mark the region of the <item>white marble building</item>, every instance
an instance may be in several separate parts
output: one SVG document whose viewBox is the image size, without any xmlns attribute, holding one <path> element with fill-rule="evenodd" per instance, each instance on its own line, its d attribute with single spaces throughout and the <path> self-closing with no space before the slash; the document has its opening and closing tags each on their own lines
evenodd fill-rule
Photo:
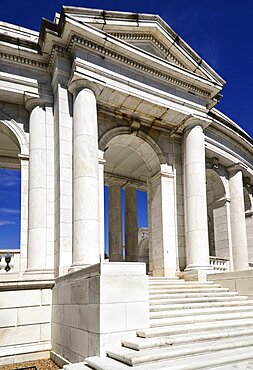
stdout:
<svg viewBox="0 0 253 370">
<path fill-rule="evenodd" d="M 0 168 L 21 169 L 21 210 L 20 251 L 4 251 L 2 255 L 11 254 L 10 271 L 5 271 L 5 256 L 1 259 L 0 282 L 0 364 L 51 356 L 60 364 L 83 361 L 87 356 L 102 355 L 107 345 L 134 334 L 137 329 L 149 327 L 149 309 L 148 280 L 144 263 L 138 262 L 138 232 L 136 190 L 146 191 L 148 199 L 148 228 L 149 274 L 154 277 L 179 277 L 189 280 L 205 280 L 208 274 L 221 271 L 238 273 L 253 264 L 253 219 L 252 206 L 253 172 L 253 140 L 234 122 L 216 109 L 224 83 L 223 79 L 203 60 L 158 16 L 115 12 L 71 7 L 63 7 L 61 14 L 56 14 L 53 22 L 43 19 L 40 33 L 0 21 Z M 110 262 L 104 263 L 104 185 L 109 186 L 109 238 Z M 125 190 L 125 259 L 122 250 L 122 210 L 120 196 L 121 187 Z"/>
</svg>

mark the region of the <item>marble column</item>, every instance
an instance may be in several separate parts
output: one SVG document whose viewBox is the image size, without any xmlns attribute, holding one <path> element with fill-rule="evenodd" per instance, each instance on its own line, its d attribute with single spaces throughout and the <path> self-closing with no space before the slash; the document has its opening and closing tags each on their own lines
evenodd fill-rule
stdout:
<svg viewBox="0 0 253 370">
<path fill-rule="evenodd" d="M 125 189 L 125 260 L 128 262 L 135 262 L 138 250 L 138 221 L 137 208 L 136 189 L 134 186 L 128 185 Z"/>
<path fill-rule="evenodd" d="M 45 109 L 41 106 L 35 106 L 30 113 L 29 134 L 29 185 L 28 196 L 29 200 L 28 219 L 28 251 L 27 272 L 38 272 L 46 269 L 46 229 L 47 225 L 46 206 L 46 197 L 47 193 L 46 188 L 46 131 L 46 122 Z"/>
<path fill-rule="evenodd" d="M 121 189 L 120 185 L 116 183 L 109 184 L 109 260 L 112 262 L 117 262 L 122 261 L 123 254 L 122 253 L 122 218 L 121 195 Z"/>
<path fill-rule="evenodd" d="M 27 267 L 27 257 L 28 249 L 27 251 L 28 239 L 28 192 L 29 166 L 29 154 L 20 154 L 19 156 L 21 167 L 21 203 L 20 226 L 20 267 L 19 271 L 22 272 L 26 271 Z"/>
<path fill-rule="evenodd" d="M 100 236 L 99 209 L 99 180 L 98 157 L 98 140 L 97 117 L 96 98 L 94 92 L 88 88 L 83 88 L 74 94 L 73 121 L 73 261 L 72 268 L 80 268 L 100 262 L 100 248 L 99 244 Z"/>
<path fill-rule="evenodd" d="M 204 122 L 196 121 L 186 128 L 184 134 L 184 188 L 185 198 L 184 202 L 185 208 L 186 245 L 187 266 L 185 271 L 199 278 L 211 269 L 209 262 L 208 226 L 207 217 L 206 181 L 205 162 L 205 152 L 203 126 Z"/>
<path fill-rule="evenodd" d="M 245 215 L 244 202 L 243 185 L 242 168 L 239 163 L 238 165 L 232 166 L 228 168 L 229 175 L 230 203 L 230 215 L 231 231 L 232 243 L 233 259 L 234 271 L 246 270 L 249 269 L 248 258 L 247 239 L 246 226 Z"/>
</svg>

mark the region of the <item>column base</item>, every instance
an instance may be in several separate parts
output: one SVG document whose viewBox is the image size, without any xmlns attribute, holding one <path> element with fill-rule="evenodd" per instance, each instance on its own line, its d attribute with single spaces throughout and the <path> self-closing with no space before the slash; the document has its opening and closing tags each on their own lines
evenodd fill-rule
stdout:
<svg viewBox="0 0 253 370">
<path fill-rule="evenodd" d="M 54 279 L 54 270 L 52 269 L 27 269 L 23 274 L 23 276 L 30 280 L 30 279 L 41 280 L 50 279 Z"/>
<path fill-rule="evenodd" d="M 113 254 L 110 256 L 109 254 L 109 261 L 112 262 L 123 262 L 123 258 L 121 254 Z"/>
<path fill-rule="evenodd" d="M 152 275 L 154 277 L 164 277 L 175 278 L 176 276 L 176 269 L 174 268 L 162 268 L 156 269 L 158 268 L 154 269 L 153 268 Z"/>
<path fill-rule="evenodd" d="M 68 272 L 69 273 L 70 273 L 84 269 L 90 266 L 91 266 L 91 264 L 87 264 L 80 262 L 76 263 L 74 263 L 69 267 Z"/>
<path fill-rule="evenodd" d="M 192 281 L 190 280 L 197 281 L 206 281 L 207 279 L 207 275 L 212 273 L 213 271 L 213 267 L 208 265 L 209 266 L 192 266 L 190 265 L 186 267 L 186 268 L 179 276 L 185 280 Z"/>
</svg>

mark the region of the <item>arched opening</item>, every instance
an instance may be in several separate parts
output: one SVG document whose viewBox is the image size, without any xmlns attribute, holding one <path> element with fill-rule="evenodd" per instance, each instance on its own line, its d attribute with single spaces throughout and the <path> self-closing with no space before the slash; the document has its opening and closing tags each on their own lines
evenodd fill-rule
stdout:
<svg viewBox="0 0 253 370">
<path fill-rule="evenodd" d="M 105 244 L 107 252 L 111 261 L 118 261 L 122 260 L 134 262 L 146 262 L 148 265 L 148 247 L 144 254 L 143 247 L 144 242 L 148 246 L 148 230 L 147 189 L 147 183 L 148 179 L 154 172 L 159 170 L 159 163 L 157 159 L 156 169 L 152 169 L 154 158 L 155 153 L 152 148 L 145 142 L 135 135 L 123 134 L 114 137 L 108 142 L 105 153 L 105 185 L 108 186 L 108 217 L 109 221 L 106 230 L 108 236 Z M 115 210 L 116 207 L 120 208 Z"/>
<path fill-rule="evenodd" d="M 19 156 L 21 152 L 21 150 L 19 142 L 13 131 L 2 122 L 0 122 L 0 249 L 3 250 L 20 249 L 20 220 L 21 198 L 21 168 Z"/>
<path fill-rule="evenodd" d="M 209 250 L 210 257 L 211 256 L 222 258 L 229 259 L 229 238 L 228 221 L 228 217 L 226 197 L 226 192 L 225 187 L 221 178 L 215 170 L 211 169 L 207 169 L 206 174 L 207 203 L 208 221 Z"/>
<path fill-rule="evenodd" d="M 110 261 L 145 262 L 150 265 L 150 271 L 157 270 L 158 263 L 161 265 L 161 274 L 163 274 L 164 265 L 169 258 L 169 252 L 164 252 L 164 237 L 162 234 L 166 226 L 162 221 L 162 201 L 161 170 L 161 166 L 165 161 L 161 162 L 161 154 L 156 147 L 156 142 L 152 145 L 142 138 L 143 133 L 128 133 L 123 132 L 117 133 L 114 128 L 112 135 L 106 133 L 107 139 L 104 136 L 100 141 L 100 147 L 104 152 L 104 177 L 106 189 L 105 194 L 107 198 L 105 204 L 105 232 L 106 236 L 105 247 Z M 168 197 L 168 190 L 165 196 Z"/>
</svg>

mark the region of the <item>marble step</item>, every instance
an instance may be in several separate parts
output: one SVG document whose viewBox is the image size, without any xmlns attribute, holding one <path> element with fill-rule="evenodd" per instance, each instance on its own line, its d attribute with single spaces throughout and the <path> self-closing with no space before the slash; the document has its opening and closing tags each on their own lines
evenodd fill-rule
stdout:
<svg viewBox="0 0 253 370">
<path fill-rule="evenodd" d="M 206 288 L 186 288 L 176 289 L 178 288 L 169 289 L 165 288 L 161 289 L 149 289 L 149 294 L 150 296 L 154 296 L 158 294 L 162 294 L 185 293 L 206 293 L 213 292 L 213 293 L 217 292 L 221 293 L 222 292 L 227 292 L 230 290 L 227 288 L 217 288 L 210 287 Z"/>
<path fill-rule="evenodd" d="M 249 298 L 246 296 L 241 296 L 237 295 L 227 296 L 223 295 L 225 296 L 214 296 L 208 297 L 204 296 L 196 297 L 191 297 L 171 298 L 154 299 L 150 300 L 150 306 L 158 305 L 171 304 L 193 303 L 210 302 L 215 302 L 236 301 L 245 301 Z"/>
<path fill-rule="evenodd" d="M 244 361 L 239 363 L 238 362 L 235 364 L 229 364 L 221 366 L 215 367 L 216 370 L 253 370 L 253 359 L 251 362 L 250 360 L 245 362 Z M 210 367 L 209 369 L 211 369 Z"/>
<path fill-rule="evenodd" d="M 222 350 L 233 349 L 245 347 L 253 346 L 253 336 L 249 337 L 245 337 L 239 340 L 236 338 L 227 338 L 224 340 L 216 341 L 216 340 L 203 343 L 187 344 L 179 346 L 172 346 L 164 348 L 148 349 L 137 351 L 127 348 L 121 347 L 107 350 L 107 354 L 108 356 L 131 366 L 142 365 L 148 363 L 167 360 L 175 358 L 180 360 L 180 357 L 203 354 L 203 353 L 214 352 Z"/>
<path fill-rule="evenodd" d="M 150 312 L 150 318 L 153 319 L 157 319 L 187 316 L 202 315 L 206 316 L 207 315 L 215 313 L 216 314 L 221 314 L 244 312 L 250 311 L 253 312 L 253 305 L 246 305 L 242 306 L 238 306 L 218 307 L 214 307 L 195 309 L 191 309 L 177 310 L 176 308 L 173 310 L 169 310 L 165 311 L 165 310 L 153 312 Z"/>
<path fill-rule="evenodd" d="M 230 320 L 235 320 L 245 318 L 252 318 L 253 320 L 253 311 L 248 311 L 246 312 L 224 313 L 211 314 L 207 315 L 185 316 L 167 318 L 163 318 L 159 319 L 159 318 L 150 320 L 150 326 L 151 328 L 168 326 L 171 325 L 186 324 L 195 323 L 219 321 Z"/>
<path fill-rule="evenodd" d="M 226 370 L 229 369 L 234 370 L 236 369 L 235 365 L 242 366 L 248 363 L 251 363 L 253 358 L 253 345 L 245 348 L 241 348 L 230 350 L 223 350 L 219 351 L 219 356 L 215 356 L 215 353 L 211 353 L 195 356 L 187 356 L 183 358 L 164 361 L 137 366 L 136 369 L 141 370 L 183 370 L 218 369 L 218 366 L 227 366 Z M 104 358 L 94 357 L 86 358 L 87 363 L 91 369 L 98 370 L 124 370 L 129 369 L 129 365 L 124 364 L 108 357 Z M 248 370 L 247 367 L 237 367 L 241 370 Z M 80 366 L 80 370 L 85 368 Z M 229 365 L 233 366 L 230 369 Z"/>
<path fill-rule="evenodd" d="M 208 297 L 222 297 L 222 298 L 230 296 L 236 296 L 239 294 L 236 292 L 231 292 L 227 291 L 229 292 L 195 292 L 191 293 L 181 292 L 174 293 L 154 294 L 150 294 L 150 300 L 161 299 L 181 298 L 189 298 Z"/>
<path fill-rule="evenodd" d="M 137 336 L 145 338 L 157 337 L 168 336 L 176 334 L 184 334 L 202 331 L 202 330 L 207 331 L 214 331 L 218 329 L 232 328 L 241 327 L 245 327 L 245 325 L 253 326 L 253 318 L 246 318 L 248 319 L 240 318 L 242 319 L 235 320 L 217 321 L 219 322 L 211 321 L 207 321 L 203 323 L 196 323 L 182 324 L 159 327 L 148 328 L 137 330 Z"/>
<path fill-rule="evenodd" d="M 204 332 L 198 332 L 187 334 L 180 334 L 171 336 L 163 337 L 145 338 L 137 337 L 133 339 L 128 339 L 122 340 L 122 346 L 133 349 L 139 351 L 145 349 L 149 349 L 159 347 L 173 346 L 182 344 L 186 344 L 205 341 L 225 339 L 234 337 L 235 338 L 246 336 L 253 335 L 253 325 L 251 326 L 247 326 L 247 328 L 239 328 L 233 329 L 227 328 L 226 330 L 222 329 L 214 331 Z"/>
<path fill-rule="evenodd" d="M 231 300 L 227 301 L 213 302 L 212 301 L 208 302 L 184 303 L 155 305 L 150 306 L 150 312 L 175 311 L 182 311 L 182 314 L 184 314 L 184 310 L 207 308 L 214 308 L 216 307 L 217 309 L 225 307 L 231 307 L 231 308 L 235 307 L 249 306 L 253 305 L 253 300 L 249 300 L 245 299 L 246 300 L 239 300 L 235 301 Z"/>
<path fill-rule="evenodd" d="M 151 285 L 149 283 L 149 289 L 152 290 L 156 291 L 157 290 L 162 290 L 167 289 L 165 290 L 175 289 L 179 290 L 190 289 L 222 289 L 220 285 L 219 284 L 207 285 L 199 285 L 201 286 L 193 285 L 186 285 L 181 284 L 179 285 L 173 284 L 167 285 L 169 284 L 159 285 L 161 284 Z"/>
<path fill-rule="evenodd" d="M 164 277 L 156 276 L 158 277 L 149 276 L 149 281 L 185 281 L 182 279 L 177 278 L 179 277 L 172 277 L 174 278 L 168 277 Z"/>
<path fill-rule="evenodd" d="M 220 285 L 220 284 L 212 282 L 212 281 L 201 282 L 197 281 L 186 281 L 182 280 L 174 281 L 150 281 L 149 279 L 149 286 L 164 286 L 168 285 L 175 286 L 205 286 Z"/>
</svg>

